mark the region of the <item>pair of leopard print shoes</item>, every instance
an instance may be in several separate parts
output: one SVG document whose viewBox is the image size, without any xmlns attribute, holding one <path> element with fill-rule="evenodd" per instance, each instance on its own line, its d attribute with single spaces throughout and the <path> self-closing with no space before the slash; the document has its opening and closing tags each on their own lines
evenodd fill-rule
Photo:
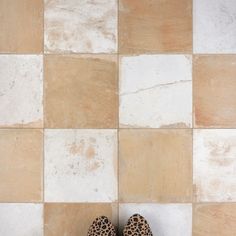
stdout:
<svg viewBox="0 0 236 236">
<path fill-rule="evenodd" d="M 130 217 L 127 223 L 124 228 L 123 232 L 123 236 L 153 236 L 153 235 L 149 226 L 145 218 L 138 214 L 134 214 L 134 215 Z M 115 228 L 110 221 L 109 221 L 107 217 L 103 216 L 101 216 L 96 219 L 92 224 L 89 229 L 87 236 L 116 236 L 118 235 Z"/>
</svg>

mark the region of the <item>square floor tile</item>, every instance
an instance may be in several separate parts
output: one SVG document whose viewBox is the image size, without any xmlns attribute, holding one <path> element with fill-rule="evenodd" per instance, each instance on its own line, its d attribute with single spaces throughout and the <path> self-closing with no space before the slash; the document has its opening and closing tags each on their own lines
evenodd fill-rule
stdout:
<svg viewBox="0 0 236 236">
<path fill-rule="evenodd" d="M 34 130 L 28 129 L 27 130 L 15 129 L 9 130 L 5 129 L 0 131 L 0 193 L 0 202 L 33 202 L 42 200 L 42 186 L 43 178 L 42 180 L 43 162 L 43 131 L 35 129 Z"/>
<path fill-rule="evenodd" d="M 236 53 L 236 5 L 234 0 L 193 0 L 193 49 L 195 53 Z"/>
<path fill-rule="evenodd" d="M 14 0 L 0 0 L 0 14 L 1 18 L 0 31 L 1 31 L 0 38 L 0 53 L 38 53 L 42 52 L 43 48 L 43 0 L 20 0 L 22 1 Z"/>
<path fill-rule="evenodd" d="M 195 56 L 193 62 L 193 83 L 194 105 L 195 126 L 198 127 L 236 127 L 236 92 L 236 56 L 228 55 L 218 55 L 216 56 Z"/>
<path fill-rule="evenodd" d="M 120 60 L 120 127 L 151 127 L 155 128 L 180 127 L 191 127 L 192 121 L 192 85 L 191 62 L 191 56 L 179 55 L 141 55 L 137 56 L 123 56 Z"/>
<path fill-rule="evenodd" d="M 128 130 L 120 130 L 119 147 L 119 186 L 120 202 L 191 202 L 192 192 L 192 130 Z"/>
<path fill-rule="evenodd" d="M 43 60 L 42 56 L 38 55 L 0 55 L 0 127 L 42 127 L 43 123 L 43 77 L 42 73 L 43 69 Z"/>
<path fill-rule="evenodd" d="M 45 4 L 45 38 L 44 47 L 46 52 L 59 52 L 92 53 L 97 53 L 104 52 L 102 53 L 117 52 L 117 0 L 111 0 L 80 1 L 70 0 L 44 0 Z"/>
<path fill-rule="evenodd" d="M 117 226 L 118 210 L 117 204 L 67 204 L 49 203 L 51 204 L 45 204 L 44 214 L 45 224 L 45 236 L 51 236 L 66 235 L 70 236 L 87 235 L 90 226 L 97 217 L 102 216 L 107 216 L 113 225 Z"/>
<path fill-rule="evenodd" d="M 43 236 L 43 206 L 40 204 L 8 204 L 0 203 L 0 235 L 9 236 Z"/>
<path fill-rule="evenodd" d="M 119 3 L 119 49 L 120 53 L 134 53 L 157 52 L 191 52 L 192 48 L 192 2 L 188 0 L 164 0 L 144 0 L 140 1 L 128 0 L 121 0 Z"/>
<path fill-rule="evenodd" d="M 118 98 L 117 65 L 116 56 L 107 55 L 93 56 L 61 56 L 51 55 L 45 57 L 45 126 L 51 128 L 116 128 L 118 124 Z"/>
<path fill-rule="evenodd" d="M 194 135 L 193 171 L 194 173 L 195 196 L 197 201 L 204 202 L 231 202 L 236 200 L 236 177 L 235 173 L 236 167 L 236 129 L 224 129 L 216 130 L 212 129 L 210 130 L 195 130 Z"/>
<path fill-rule="evenodd" d="M 115 130 L 91 130 L 45 130 L 45 200 L 48 202 L 113 202 L 117 200 L 117 135 Z"/>
<path fill-rule="evenodd" d="M 193 236 L 235 236 L 236 230 L 236 204 L 197 204 L 197 205 L 193 207 Z"/>
<path fill-rule="evenodd" d="M 192 205 L 190 204 L 120 204 L 119 213 L 119 226 L 122 231 L 124 226 L 127 222 L 130 216 L 136 213 L 140 214 L 145 217 L 149 224 L 151 228 L 153 235 L 168 236 L 192 236 Z"/>
</svg>

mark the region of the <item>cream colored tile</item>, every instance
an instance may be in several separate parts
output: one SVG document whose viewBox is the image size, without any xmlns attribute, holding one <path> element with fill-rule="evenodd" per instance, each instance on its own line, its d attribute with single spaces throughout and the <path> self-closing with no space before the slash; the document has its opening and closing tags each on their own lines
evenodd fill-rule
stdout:
<svg viewBox="0 0 236 236">
<path fill-rule="evenodd" d="M 161 236 L 174 236 L 172 235 L 179 236 L 192 236 L 192 204 L 150 204 L 144 203 L 146 204 L 120 204 L 119 211 L 119 224 L 120 230 L 122 230 L 128 219 L 131 215 L 138 213 L 145 217 L 149 224 L 154 235 Z"/>
<path fill-rule="evenodd" d="M 42 103 L 43 99 L 43 77 L 42 73 L 43 69 L 43 60 L 42 56 L 38 55 L 0 55 L 0 127 L 42 127 L 43 123 L 43 107 Z"/>
<path fill-rule="evenodd" d="M 43 0 L 22 0 L 20 1 L 16 0 L 0 0 L 0 13 L 1 19 L 0 32 L 0 53 L 39 53 L 43 51 Z"/>
<path fill-rule="evenodd" d="M 113 202 L 117 200 L 117 135 L 115 130 L 55 130 L 46 130 L 45 137 L 45 200 L 48 202 Z"/>
<path fill-rule="evenodd" d="M 117 227 L 117 221 L 118 213 L 117 204 L 67 204 L 59 203 L 61 204 L 53 203 L 45 204 L 44 216 L 45 222 L 45 236 L 52 236 L 65 235 L 74 236 L 83 235 L 87 235 L 89 227 L 96 218 L 100 216 L 107 216 L 112 222 Z"/>
<path fill-rule="evenodd" d="M 119 186 L 120 202 L 191 202 L 192 198 L 192 134 L 191 130 L 132 130 L 120 130 L 119 141 Z"/>
<path fill-rule="evenodd" d="M 191 63 L 191 56 L 179 55 L 141 55 L 137 56 L 122 56 L 120 62 L 120 127 L 151 127 L 155 128 L 162 127 L 191 127 L 192 123 L 192 86 Z"/>
<path fill-rule="evenodd" d="M 197 201 L 206 202 L 231 202 L 236 200 L 236 177 L 235 175 L 236 161 L 235 157 L 236 153 L 236 130 L 232 129 L 224 129 L 216 130 L 213 129 L 209 130 L 195 130 L 194 135 L 194 147 L 193 166 L 194 174 L 195 196 Z"/>
<path fill-rule="evenodd" d="M 39 204 L 18 204 L 20 203 L 14 204 L 8 204 L 0 203 L 0 235 L 9 236 L 43 236 L 43 205 Z"/>
<path fill-rule="evenodd" d="M 234 0 L 194 0 L 193 3 L 193 48 L 195 53 L 236 53 L 236 5 Z"/>
<path fill-rule="evenodd" d="M 66 0 L 68 1 L 60 0 L 44 0 L 45 4 L 45 41 L 44 46 L 46 52 L 64 52 L 97 53 L 103 52 L 105 53 L 116 52 L 117 48 L 117 4 L 116 0 L 102 0 L 88 1 Z"/>
<path fill-rule="evenodd" d="M 234 236 L 236 232 L 236 204 L 197 204 L 193 209 L 193 236 L 228 236 Z"/>
<path fill-rule="evenodd" d="M 117 92 L 118 88 L 117 75 L 117 67 L 116 56 L 107 55 L 67 56 L 49 55 L 45 59 L 45 126 L 51 128 L 116 128 L 118 121 L 118 97 Z"/>
<path fill-rule="evenodd" d="M 0 131 L 0 199 L 1 202 L 32 202 L 41 201 L 43 196 L 42 189 L 43 175 L 42 177 L 43 167 L 43 133 L 41 130 L 33 129 L 22 130 L 20 129 L 13 129 L 9 130 L 5 129 Z"/>
</svg>

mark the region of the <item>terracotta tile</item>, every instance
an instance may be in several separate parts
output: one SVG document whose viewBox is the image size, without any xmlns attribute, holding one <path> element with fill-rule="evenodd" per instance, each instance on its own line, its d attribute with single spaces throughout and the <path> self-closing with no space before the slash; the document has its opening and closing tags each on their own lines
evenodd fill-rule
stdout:
<svg viewBox="0 0 236 236">
<path fill-rule="evenodd" d="M 119 5 L 119 51 L 122 53 L 134 53 L 157 52 L 191 52 L 192 48 L 192 2 L 188 0 L 181 0 L 177 1 L 173 0 L 144 0 L 140 1 L 126 0 L 121 0 Z"/>
<path fill-rule="evenodd" d="M 30 203 L 24 204 L 19 203 L 15 204 L 12 203 L 8 204 L 4 203 L 0 203 L 0 235 L 9 236 L 31 236 L 35 235 L 39 236 L 43 236 L 43 205 L 41 204 L 28 204 Z"/>
<path fill-rule="evenodd" d="M 191 201 L 192 189 L 192 161 L 191 157 L 192 153 L 192 135 L 191 130 L 120 130 L 119 149 L 119 192 L 120 201 L 125 202 L 187 202 Z"/>
<path fill-rule="evenodd" d="M 43 69 L 43 57 L 39 55 L 0 55 L 0 127 L 35 127 L 41 128 L 43 125 L 43 77 L 42 73 Z"/>
<path fill-rule="evenodd" d="M 116 56 L 103 55 L 97 56 L 58 56 L 46 56 L 45 61 L 45 126 L 51 128 L 113 128 L 117 126 L 118 109 L 117 82 L 117 71 Z"/>
<path fill-rule="evenodd" d="M 43 141 L 43 134 L 41 130 L 33 129 L 35 130 L 27 129 L 28 130 L 14 129 L 9 130 L 5 129 L 0 131 L 0 151 L 1 155 L 0 162 L 0 202 L 33 202 L 42 200 L 42 183 Z"/>
<path fill-rule="evenodd" d="M 195 56 L 194 59 L 193 75 L 194 79 L 194 103 L 195 123 L 197 127 L 236 127 L 236 96 L 235 92 L 236 88 L 236 56 L 228 55 L 220 55 L 216 56 Z"/>
<path fill-rule="evenodd" d="M 193 209 L 193 236 L 228 236 L 234 236 L 236 232 L 236 204 L 197 204 Z"/>
<path fill-rule="evenodd" d="M 48 202 L 113 202 L 117 200 L 117 135 L 115 130 L 97 130 L 93 129 L 87 130 L 54 130 L 45 130 L 45 200 Z"/>
<path fill-rule="evenodd" d="M 129 217 L 134 214 L 138 213 L 146 218 L 152 230 L 153 235 L 176 236 L 192 236 L 192 204 L 151 204 L 146 203 L 144 204 L 120 204 L 119 211 L 119 227 L 121 232 Z"/>
<path fill-rule="evenodd" d="M 235 158 L 236 154 L 236 129 L 222 129 L 216 130 L 212 129 L 210 130 L 204 129 L 206 130 L 195 130 L 193 142 L 194 146 L 193 159 L 193 177 L 195 188 L 195 197 L 197 201 L 216 202 L 232 202 L 236 200 L 236 178 L 235 174 L 236 160 Z"/>
<path fill-rule="evenodd" d="M 19 1 L 13 0 L 0 0 L 0 13 L 1 19 L 0 32 L 1 30 L 0 39 L 0 53 L 37 53 L 42 52 L 43 48 L 43 0 L 23 0 Z"/>
<path fill-rule="evenodd" d="M 214 0 L 214 4 L 211 0 L 193 0 L 193 47 L 195 53 L 235 53 L 236 51 L 236 13 L 236 6 L 234 0 Z"/>
<path fill-rule="evenodd" d="M 57 204 L 45 204 L 45 209 L 44 214 L 45 218 L 45 236 L 70 235 L 70 236 L 87 235 L 88 229 L 94 220 L 99 216 L 105 215 L 111 220 L 114 225 L 117 225 L 117 205 L 113 204 Z"/>
<path fill-rule="evenodd" d="M 191 127 L 192 123 L 192 76 L 191 71 L 192 65 L 191 56 L 179 55 L 141 55 L 137 56 L 122 56 L 120 60 L 120 115 L 120 127 L 131 127 L 135 128 L 142 127 L 148 127 L 157 128 L 161 127 L 165 128 L 182 127 Z"/>
<path fill-rule="evenodd" d="M 103 52 L 106 53 L 117 52 L 117 1 L 115 0 L 92 1 L 58 0 L 44 0 L 45 4 L 45 51 L 49 53 L 52 52 L 62 52 L 99 53 Z"/>
</svg>

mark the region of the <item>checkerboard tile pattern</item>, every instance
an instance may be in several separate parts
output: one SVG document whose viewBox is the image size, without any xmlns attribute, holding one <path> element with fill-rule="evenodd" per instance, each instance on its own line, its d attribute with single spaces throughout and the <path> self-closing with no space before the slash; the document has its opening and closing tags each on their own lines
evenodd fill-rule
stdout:
<svg viewBox="0 0 236 236">
<path fill-rule="evenodd" d="M 89 226 L 98 215 L 106 215 L 121 230 L 131 214 L 139 213 L 146 217 L 155 235 L 170 236 L 236 236 L 236 62 L 236 4 L 234 0 L 94 0 L 0 0 L 0 202 L 0 235 L 11 236 L 54 236 L 58 235 L 85 236 Z"/>
</svg>

